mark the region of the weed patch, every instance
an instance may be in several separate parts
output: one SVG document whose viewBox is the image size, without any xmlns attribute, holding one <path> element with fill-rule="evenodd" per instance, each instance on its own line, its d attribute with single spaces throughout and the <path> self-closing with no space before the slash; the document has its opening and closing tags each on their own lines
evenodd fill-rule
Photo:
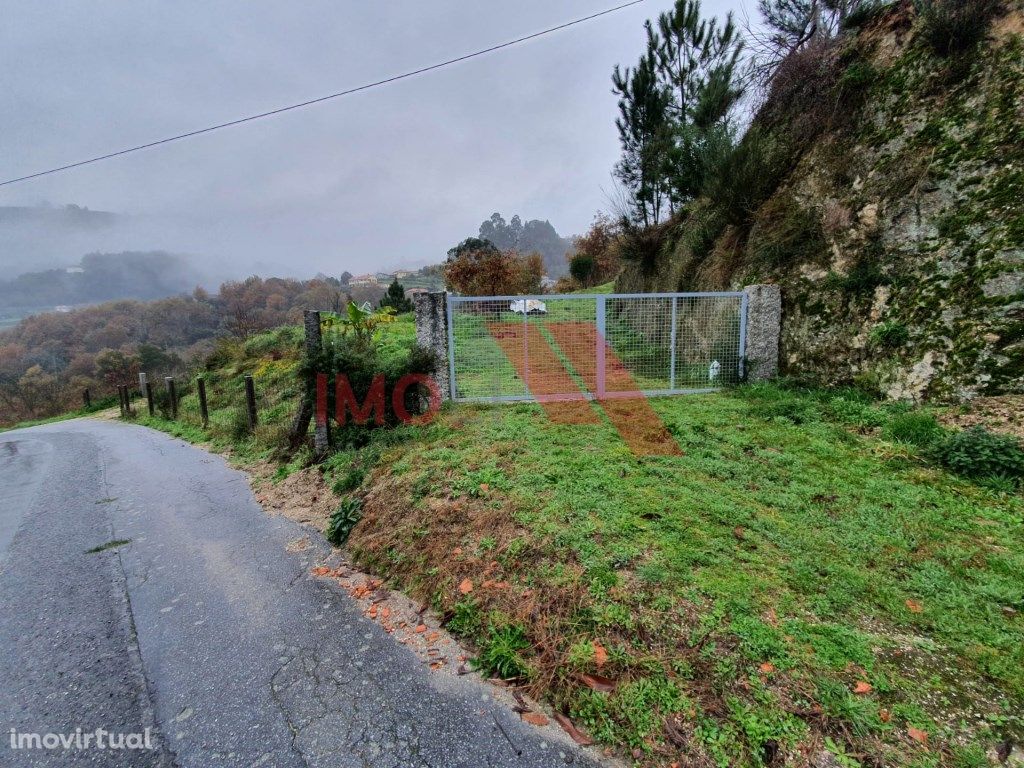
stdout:
<svg viewBox="0 0 1024 768">
<path fill-rule="evenodd" d="M 352 530 L 362 517 L 361 510 L 361 503 L 358 499 L 350 497 L 342 500 L 337 510 L 332 514 L 325 532 L 325 536 L 330 543 L 335 546 L 340 546 L 346 542 Z"/>
</svg>

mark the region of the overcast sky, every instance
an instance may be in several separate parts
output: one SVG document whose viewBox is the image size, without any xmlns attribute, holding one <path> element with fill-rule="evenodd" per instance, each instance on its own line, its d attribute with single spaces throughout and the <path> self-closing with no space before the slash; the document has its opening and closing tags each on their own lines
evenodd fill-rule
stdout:
<svg viewBox="0 0 1024 768">
<path fill-rule="evenodd" d="M 615 63 L 633 64 L 644 45 L 643 21 L 672 5 L 670 0 L 649 0 L 639 6 L 453 67 L 276 117 L 0 189 L 0 206 L 71 203 L 130 215 L 132 225 L 39 249 L 38 261 L 75 262 L 81 253 L 63 253 L 67 248 L 168 250 L 188 253 L 218 274 L 338 274 L 435 262 L 493 212 L 549 220 L 563 236 L 584 231 L 598 209 L 607 209 L 612 167 L 619 155 L 610 74 Z M 543 29 L 618 4 L 613 0 L 522 0 L 510 3 L 450 0 L 256 2 L 245 0 L 180 3 L 150 0 L 39 3 L 0 0 L 0 175 L 5 179 L 369 82 Z M 704 0 L 705 13 L 722 14 L 740 0 Z"/>
</svg>

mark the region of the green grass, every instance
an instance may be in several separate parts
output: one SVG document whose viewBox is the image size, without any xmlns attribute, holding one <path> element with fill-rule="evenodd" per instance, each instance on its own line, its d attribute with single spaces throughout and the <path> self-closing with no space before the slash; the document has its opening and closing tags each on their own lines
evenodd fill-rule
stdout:
<svg viewBox="0 0 1024 768">
<path fill-rule="evenodd" d="M 587 288 L 582 288 L 572 292 L 572 293 L 585 294 L 610 294 L 615 293 L 615 281 L 610 281 L 605 283 Z"/>
<path fill-rule="evenodd" d="M 375 482 L 400 484 L 401 512 L 360 529 L 352 535 L 356 555 L 403 587 L 454 613 L 456 624 L 487 653 L 493 626 L 521 626 L 535 648 L 524 654 L 525 678 L 545 681 L 545 693 L 604 741 L 657 754 L 664 744 L 664 720 L 683 711 L 695 726 L 693 750 L 722 765 L 758 764 L 769 742 L 787 751 L 828 738 L 837 749 L 883 756 L 894 765 L 918 765 L 927 755 L 906 738 L 908 726 L 928 731 L 933 745 L 973 744 L 987 750 L 1002 733 L 1024 734 L 1024 537 L 1022 496 L 988 490 L 930 467 L 909 443 L 884 440 L 880 428 L 906 408 L 877 406 L 855 393 L 794 393 L 771 385 L 714 394 L 651 401 L 684 451 L 681 457 L 634 457 L 611 426 L 555 426 L 533 405 L 457 408 L 375 456 L 386 475 Z M 494 561 L 513 589 L 497 597 L 482 594 L 470 615 L 454 586 Z M 581 666 L 597 672 L 585 651 L 594 640 L 607 648 L 611 659 L 600 671 L 621 680 L 614 694 L 599 694 L 579 685 L 570 670 Z M 517 624 L 515 585 L 547 594 L 540 616 Z M 436 519 L 439 499 L 468 516 L 458 524 Z M 505 617 L 500 625 L 479 618 L 490 610 Z M 867 695 L 852 692 L 858 680 L 873 686 Z"/>
<path fill-rule="evenodd" d="M 546 299 L 546 313 L 524 317 L 508 310 L 508 302 L 496 302 L 491 306 L 465 303 L 456 305 L 453 324 L 456 378 L 462 398 L 475 398 L 525 396 L 530 392 L 509 357 L 494 337 L 491 325 L 500 324 L 513 333 L 526 323 L 538 331 L 571 374 L 575 375 L 566 351 L 560 348 L 551 329 L 561 323 L 596 324 L 596 303 L 580 299 Z M 611 300 L 607 302 L 606 338 L 613 354 L 627 366 L 640 390 L 651 391 L 670 390 L 672 365 L 670 323 L 657 321 L 657 316 L 668 317 L 671 301 L 664 299 L 650 299 L 642 304 L 632 300 Z M 714 359 L 721 363 L 721 372 L 717 383 L 736 380 L 737 376 L 739 327 L 735 309 L 724 305 L 709 306 L 684 301 L 679 304 L 679 330 L 674 382 L 677 388 L 706 389 L 716 384 L 709 381 L 709 367 Z M 544 357 L 535 350 L 527 352 L 527 362 L 537 367 Z M 710 335 L 721 340 L 709 346 L 700 342 Z M 585 353 L 593 360 L 597 351 L 588 349 Z"/>
</svg>

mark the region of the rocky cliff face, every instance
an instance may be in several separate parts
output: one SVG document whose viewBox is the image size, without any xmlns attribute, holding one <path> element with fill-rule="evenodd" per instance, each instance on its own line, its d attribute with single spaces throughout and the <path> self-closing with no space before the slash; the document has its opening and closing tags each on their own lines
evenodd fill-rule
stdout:
<svg viewBox="0 0 1024 768">
<path fill-rule="evenodd" d="M 849 112 L 802 147 L 771 192 L 743 224 L 714 224 L 709 201 L 699 201 L 661 233 L 657 253 L 644 263 L 632 262 L 619 278 L 619 290 L 709 290 L 760 282 L 780 283 L 784 295 L 783 371 L 831 384 L 855 383 L 895 398 L 960 399 L 982 394 L 1024 392 L 1024 3 L 1013 2 L 993 21 L 987 38 L 973 50 L 950 59 L 937 56 L 922 39 L 920 20 L 909 3 L 888 10 L 843 44 L 837 82 L 857 89 L 856 98 L 840 99 L 839 108 Z M 755 121 L 769 123 L 769 103 Z M 771 131 L 786 127 L 776 114 Z"/>
</svg>

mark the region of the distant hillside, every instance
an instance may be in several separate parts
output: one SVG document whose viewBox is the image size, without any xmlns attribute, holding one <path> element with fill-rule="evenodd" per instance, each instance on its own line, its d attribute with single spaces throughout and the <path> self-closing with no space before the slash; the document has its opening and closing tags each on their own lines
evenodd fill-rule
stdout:
<svg viewBox="0 0 1024 768">
<path fill-rule="evenodd" d="M 52 226 L 83 228 L 96 228 L 112 226 L 117 220 L 117 215 L 109 212 L 95 211 L 72 204 L 60 207 L 40 206 L 26 207 L 0 206 L 0 226 L 24 224 L 28 225 L 41 224 Z"/>
<path fill-rule="evenodd" d="M 619 291 L 733 288 L 755 282 L 779 283 L 784 297 L 783 362 L 785 373 L 833 384 L 854 384 L 896 398 L 959 398 L 1024 390 L 1024 4 L 1015 0 L 987 20 L 978 43 L 947 50 L 965 26 L 941 29 L 905 1 L 869 13 L 858 31 L 791 56 L 782 65 L 764 104 L 722 179 L 674 219 L 635 238 L 631 263 L 617 282 Z"/>
<path fill-rule="evenodd" d="M 385 291 L 381 286 L 343 287 L 335 277 L 304 280 L 252 277 L 224 283 L 213 296 L 200 288 L 188 296 L 176 296 L 153 301 L 119 300 L 69 311 L 35 314 L 0 332 L 0 425 L 54 414 L 79 403 L 81 390 L 87 387 L 96 395 L 108 395 L 116 385 L 133 382 L 139 369 L 163 375 L 184 371 L 190 363 L 208 353 L 216 337 L 230 335 L 241 338 L 287 323 L 300 323 L 303 309 L 339 311 L 350 301 L 377 303 Z M 82 261 L 97 266 L 94 275 L 113 265 L 114 269 L 106 274 L 115 280 L 122 255 L 95 255 Z"/>
<path fill-rule="evenodd" d="M 113 254 L 95 253 L 84 256 L 78 265 L 35 272 L 24 273 L 9 281 L 0 281 L 0 305 L 6 309 L 87 304 L 117 299 L 157 299 L 191 291 L 200 281 L 199 275 L 185 257 L 160 251 L 147 252 L 126 252 Z"/>
</svg>

